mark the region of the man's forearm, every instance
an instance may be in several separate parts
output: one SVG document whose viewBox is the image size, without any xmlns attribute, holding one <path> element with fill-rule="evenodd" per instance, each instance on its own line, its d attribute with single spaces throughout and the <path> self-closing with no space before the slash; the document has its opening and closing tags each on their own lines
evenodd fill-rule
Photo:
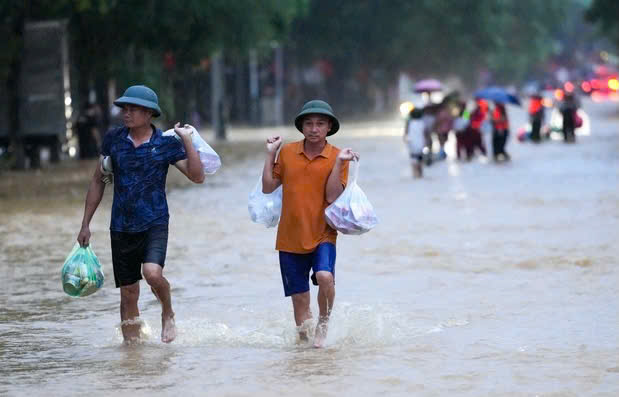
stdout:
<svg viewBox="0 0 619 397">
<path fill-rule="evenodd" d="M 331 203 L 337 199 L 342 192 L 343 192 L 344 188 L 340 180 L 341 167 L 342 167 L 341 161 L 336 160 L 335 164 L 328 179 L 326 189 L 326 199 L 328 203 Z"/>
<path fill-rule="evenodd" d="M 102 199 L 105 187 L 105 185 L 100 179 L 94 178 L 93 179 L 90 184 L 87 194 L 85 202 L 85 207 L 84 214 L 82 222 L 82 227 L 88 227 L 92 218 Z"/>
<path fill-rule="evenodd" d="M 187 171 L 189 175 L 189 179 L 193 182 L 197 183 L 201 183 L 205 180 L 205 175 L 203 167 L 198 154 L 192 143 L 190 137 L 183 137 L 183 142 L 186 154 L 187 154 Z"/>
<path fill-rule="evenodd" d="M 262 178 L 263 193 L 267 194 L 272 192 L 276 189 L 278 185 L 278 181 L 273 176 L 273 169 L 276 157 L 276 153 L 268 153 L 265 162 L 263 169 Z"/>
</svg>

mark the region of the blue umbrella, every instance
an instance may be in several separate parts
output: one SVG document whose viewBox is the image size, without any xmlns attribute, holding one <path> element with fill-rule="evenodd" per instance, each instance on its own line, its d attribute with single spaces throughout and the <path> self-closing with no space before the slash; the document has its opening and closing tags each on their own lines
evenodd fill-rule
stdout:
<svg viewBox="0 0 619 397">
<path fill-rule="evenodd" d="M 475 92 L 474 97 L 488 100 L 500 103 L 507 104 L 521 105 L 520 100 L 514 95 L 506 91 L 504 88 L 494 86 L 492 87 L 488 87 Z"/>
</svg>

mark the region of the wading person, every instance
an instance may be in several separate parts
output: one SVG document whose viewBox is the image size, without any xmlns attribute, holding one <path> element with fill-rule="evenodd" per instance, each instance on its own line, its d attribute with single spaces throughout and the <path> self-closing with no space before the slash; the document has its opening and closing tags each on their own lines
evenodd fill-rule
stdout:
<svg viewBox="0 0 619 397">
<path fill-rule="evenodd" d="M 426 141 L 426 127 L 423 119 L 424 109 L 421 107 L 415 107 L 410 113 L 405 125 L 404 136 L 404 140 L 407 145 L 410 157 L 413 178 L 421 178 L 423 175 L 423 151 Z"/>
<path fill-rule="evenodd" d="M 348 162 L 360 156 L 349 148 L 341 150 L 327 142 L 326 137 L 335 134 L 339 129 L 339 122 L 326 102 L 319 100 L 313 100 L 306 103 L 295 119 L 294 125 L 304 136 L 303 140 L 283 145 L 276 161 L 278 148 L 283 144 L 280 136 L 269 137 L 266 143 L 267 155 L 262 175 L 263 193 L 269 193 L 283 185 L 282 211 L 277 233 L 276 249 L 279 253 L 280 268 L 285 296 L 292 299 L 293 309 L 300 340 L 308 340 L 307 327 L 311 319 L 309 283 L 311 270 L 313 283 L 319 286 L 317 299 L 319 310 L 319 316 L 314 335 L 314 347 L 323 347 L 326 338 L 328 322 L 335 298 L 335 269 L 337 232 L 325 222 L 325 208 L 342 193 L 347 182 Z"/>
<path fill-rule="evenodd" d="M 544 118 L 544 112 L 543 99 L 541 94 L 533 94 L 530 99 L 529 110 L 528 112 L 531 125 L 531 129 L 530 138 L 533 142 L 538 143 L 541 141 L 541 130 Z"/>
<path fill-rule="evenodd" d="M 577 127 L 576 119 L 577 117 L 578 104 L 574 94 L 570 92 L 565 94 L 564 101 L 560 107 L 560 111 L 562 116 L 562 131 L 565 143 L 574 143 L 576 138 L 575 135 L 575 130 Z"/>
<path fill-rule="evenodd" d="M 476 107 L 470 117 L 470 121 L 467 133 L 469 137 L 466 148 L 467 160 L 471 160 L 475 153 L 475 149 L 478 148 L 485 157 L 486 153 L 486 150 L 481 130 L 488 113 L 488 105 L 486 101 L 482 99 L 476 99 Z"/>
<path fill-rule="evenodd" d="M 495 161 L 506 161 L 510 159 L 510 157 L 505 148 L 509 135 L 509 123 L 506 110 L 505 105 L 500 103 L 496 103 L 492 115 L 492 124 L 493 128 L 492 133 L 492 137 L 493 157 Z"/>
<path fill-rule="evenodd" d="M 143 86 L 131 86 L 113 104 L 122 108 L 124 127 L 110 130 L 103 139 L 101 165 L 96 168 L 87 193 L 81 229 L 77 238 L 81 246 L 88 246 L 91 235 L 89 224 L 102 198 L 105 188 L 103 168 L 108 163 L 103 161 L 104 157 L 111 159 L 114 178 L 114 192 L 110 228 L 113 268 L 116 287 L 120 289 L 121 330 L 125 341 L 131 341 L 139 338 L 141 324 L 139 320 L 138 300 L 140 290 L 139 281 L 144 277 L 162 306 L 162 341 L 168 343 L 175 339 L 176 333 L 169 284 L 163 274 L 167 248 L 169 216 L 165 188 L 169 164 L 174 165 L 193 182 L 202 184 L 205 175 L 197 153 L 191 142 L 191 129 L 175 125 L 174 129 L 180 140 L 172 136 L 162 136 L 162 131 L 151 124 L 152 118 L 161 115 L 157 95 L 150 88 Z"/>
</svg>

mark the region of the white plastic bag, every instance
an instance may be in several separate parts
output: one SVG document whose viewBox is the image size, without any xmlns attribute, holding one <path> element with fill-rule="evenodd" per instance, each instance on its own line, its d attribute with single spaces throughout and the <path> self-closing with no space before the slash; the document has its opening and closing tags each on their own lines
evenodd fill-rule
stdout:
<svg viewBox="0 0 619 397">
<path fill-rule="evenodd" d="M 325 217 L 327 222 L 331 227 L 344 234 L 360 235 L 367 232 L 373 228 L 379 223 L 373 207 L 362 190 L 356 183 L 359 165 L 359 161 L 353 161 L 352 171 L 350 173 L 347 186 L 338 198 L 330 205 L 325 210 Z"/>
<path fill-rule="evenodd" d="M 219 156 L 209 144 L 204 140 L 193 126 L 189 126 L 192 131 L 191 137 L 192 139 L 192 144 L 197 151 L 205 173 L 210 175 L 215 173 L 221 166 L 221 160 Z M 163 133 L 164 136 L 173 136 L 180 140 L 180 138 L 172 128 Z"/>
<path fill-rule="evenodd" d="M 279 222 L 282 206 L 282 184 L 275 190 L 272 193 L 266 194 L 262 192 L 262 175 L 260 175 L 259 179 L 254 189 L 249 195 L 248 208 L 250 216 L 253 222 L 263 224 L 268 228 L 275 227 Z"/>
</svg>

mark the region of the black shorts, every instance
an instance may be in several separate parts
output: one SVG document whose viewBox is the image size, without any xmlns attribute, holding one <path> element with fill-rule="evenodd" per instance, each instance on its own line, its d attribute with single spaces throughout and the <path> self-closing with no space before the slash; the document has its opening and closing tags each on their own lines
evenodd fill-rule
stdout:
<svg viewBox="0 0 619 397">
<path fill-rule="evenodd" d="M 133 284 L 142 279 L 142 275 L 141 271 L 143 263 L 153 263 L 158 264 L 163 268 L 165 264 L 168 236 L 168 225 L 156 225 L 144 231 L 135 233 L 110 231 L 112 254 L 112 259 L 116 288 Z"/>
</svg>

